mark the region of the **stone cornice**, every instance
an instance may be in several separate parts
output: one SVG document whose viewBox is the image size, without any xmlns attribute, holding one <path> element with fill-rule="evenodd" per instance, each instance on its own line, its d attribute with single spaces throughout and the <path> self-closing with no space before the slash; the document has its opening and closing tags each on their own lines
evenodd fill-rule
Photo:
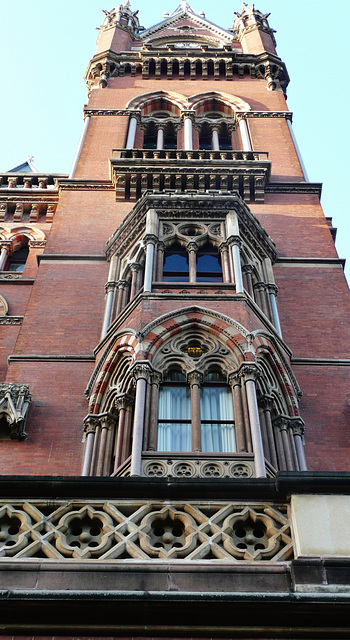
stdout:
<svg viewBox="0 0 350 640">
<path fill-rule="evenodd" d="M 106 259 L 104 255 L 84 254 L 83 255 L 79 254 L 73 255 L 75 254 L 49 254 L 40 254 L 36 256 L 38 263 L 43 262 L 54 261 L 56 262 L 70 260 L 68 261 L 73 261 L 104 262 Z"/>
<path fill-rule="evenodd" d="M 8 362 L 45 362 L 49 363 L 56 362 L 89 362 L 94 363 L 95 359 L 93 355 L 79 355 L 75 354 L 59 355 L 52 355 L 44 354 L 46 355 L 34 354 L 10 354 L 8 357 Z"/>
<path fill-rule="evenodd" d="M 300 365 L 305 366 L 310 365 L 315 366 L 350 366 L 350 359 L 342 358 L 331 358 L 309 357 L 295 357 L 297 358 L 292 358 L 291 363 L 296 366 Z"/>
<path fill-rule="evenodd" d="M 101 180 L 83 179 L 70 179 L 67 178 L 63 179 L 58 179 L 57 183 L 60 190 L 95 190 L 113 190 L 114 188 L 112 183 L 110 180 L 106 180 L 100 179 Z"/>
<path fill-rule="evenodd" d="M 286 193 L 288 194 L 295 193 L 316 194 L 320 199 L 322 188 L 322 183 L 304 182 L 293 182 L 295 181 L 287 182 L 276 182 L 270 181 L 265 187 L 265 193 Z"/>
<path fill-rule="evenodd" d="M 339 258 L 331 258 L 309 257 L 290 257 L 278 256 L 276 263 L 281 265 L 304 266 L 313 267 L 311 266 L 336 267 L 345 267 L 346 260 Z"/>
</svg>

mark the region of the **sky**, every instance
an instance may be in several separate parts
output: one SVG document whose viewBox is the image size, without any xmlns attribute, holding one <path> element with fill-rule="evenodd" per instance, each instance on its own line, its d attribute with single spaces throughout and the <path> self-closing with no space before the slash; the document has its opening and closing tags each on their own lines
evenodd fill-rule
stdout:
<svg viewBox="0 0 350 640">
<path fill-rule="evenodd" d="M 0 28 L 0 57 L 2 72 L 2 85 L 0 93 L 0 172 L 5 172 L 26 160 L 28 155 L 34 156 L 34 165 L 40 172 L 69 173 L 83 123 L 83 107 L 86 100 L 86 89 L 83 76 L 89 61 L 94 53 L 98 27 L 104 19 L 103 9 L 111 10 L 114 0 L 24 0 L 0 0 L 1 15 Z M 276 31 L 278 55 L 285 61 L 291 80 L 288 91 L 288 109 L 294 112 L 293 127 L 310 181 L 323 182 L 321 202 L 326 216 L 333 218 L 333 225 L 338 228 L 336 247 L 341 258 L 348 258 L 347 275 L 350 280 L 350 246 L 349 209 L 346 185 L 349 179 L 350 123 L 346 108 L 350 94 L 347 68 L 349 32 L 348 23 L 349 0 L 339 0 L 333 5 L 327 0 L 256 0 L 255 7 L 270 14 L 269 23 Z M 204 10 L 207 19 L 225 28 L 232 28 L 235 10 L 239 12 L 241 1 L 215 3 L 204 0 L 193 0 L 190 4 L 196 12 Z M 131 9 L 139 12 L 140 24 L 147 28 L 162 20 L 164 10 L 172 12 L 178 4 L 178 0 L 170 0 L 160 3 L 155 0 L 131 0 Z"/>
</svg>

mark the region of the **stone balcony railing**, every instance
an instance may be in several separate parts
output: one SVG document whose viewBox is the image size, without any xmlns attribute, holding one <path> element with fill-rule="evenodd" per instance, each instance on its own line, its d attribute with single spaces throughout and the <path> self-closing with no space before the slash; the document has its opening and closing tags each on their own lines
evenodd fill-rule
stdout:
<svg viewBox="0 0 350 640">
<path fill-rule="evenodd" d="M 52 222 L 57 206 L 59 196 L 57 182 L 58 178 L 68 176 L 55 174 L 17 173 L 4 173 L 0 175 L 0 222 L 37 222 L 40 217 L 44 218 L 47 223 Z"/>
<path fill-rule="evenodd" d="M 158 150 L 146 149 L 115 149 L 110 160 L 111 178 L 116 190 L 116 200 L 137 200 L 147 190 L 158 192 L 176 191 L 184 193 L 194 191 L 201 193 L 209 191 L 238 192 L 243 199 L 248 202 L 264 202 L 265 187 L 269 179 L 271 168 L 267 152 L 249 151 L 216 151 L 169 149 Z"/>
<path fill-rule="evenodd" d="M 150 478 L 209 478 L 216 479 L 225 478 L 246 479 L 256 477 L 253 453 L 207 453 L 171 452 L 173 453 L 148 451 L 142 453 L 142 476 Z M 128 458 L 114 475 L 120 477 L 130 477 L 131 458 Z M 265 461 L 268 478 L 276 476 L 276 470 L 269 462 Z"/>
</svg>

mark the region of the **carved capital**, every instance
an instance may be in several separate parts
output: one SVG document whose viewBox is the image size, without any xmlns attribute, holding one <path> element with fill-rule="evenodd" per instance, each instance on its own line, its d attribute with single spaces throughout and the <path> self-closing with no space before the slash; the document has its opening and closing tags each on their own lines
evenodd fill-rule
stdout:
<svg viewBox="0 0 350 640">
<path fill-rule="evenodd" d="M 142 267 L 141 266 L 139 263 L 132 263 L 131 265 L 130 263 L 130 268 L 131 272 L 135 272 L 136 273 L 140 271 Z"/>
<path fill-rule="evenodd" d="M 245 264 L 243 265 L 242 266 L 242 272 L 248 274 L 253 272 L 253 266 L 250 264 Z"/>
<path fill-rule="evenodd" d="M 117 284 L 117 288 L 123 290 L 123 289 L 127 289 L 129 285 L 128 281 L 124 280 L 119 280 Z"/>
<path fill-rule="evenodd" d="M 229 246 L 236 245 L 237 245 L 240 247 L 242 242 L 240 236 L 235 235 L 231 235 L 226 241 L 227 242 Z"/>
<path fill-rule="evenodd" d="M 131 406 L 133 402 L 133 398 L 131 395 L 127 394 L 118 395 L 114 402 L 114 404 L 118 411 L 122 409 L 126 409 L 130 406 Z"/>
<path fill-rule="evenodd" d="M 245 383 L 248 381 L 254 381 L 254 382 L 261 376 L 261 372 L 258 366 L 258 365 L 253 362 L 244 362 L 240 367 L 239 371 L 240 375 L 244 382 Z"/>
<path fill-rule="evenodd" d="M 95 433 L 97 428 L 99 425 L 99 419 L 97 414 L 89 414 L 84 418 L 83 425 L 83 430 L 86 435 L 90 433 Z"/>
<path fill-rule="evenodd" d="M 145 235 L 143 241 L 145 246 L 146 245 L 151 244 L 156 245 L 158 241 L 158 237 L 152 234 L 149 234 Z"/>
<path fill-rule="evenodd" d="M 105 429 L 109 430 L 114 427 L 116 421 L 116 417 L 111 414 L 112 413 L 106 412 L 98 415 L 100 423 L 102 429 Z"/>
<path fill-rule="evenodd" d="M 273 408 L 275 403 L 273 397 L 268 395 L 263 395 L 258 397 L 258 405 L 264 410 L 271 411 Z"/>
<path fill-rule="evenodd" d="M 162 381 L 162 377 L 161 373 L 157 371 L 153 371 L 151 377 L 151 384 L 159 388 L 160 385 Z"/>
<path fill-rule="evenodd" d="M 197 371 L 192 371 L 187 374 L 187 380 L 191 388 L 196 385 L 201 387 L 203 380 L 203 374 Z"/>
<path fill-rule="evenodd" d="M 303 438 L 305 430 L 305 424 L 301 417 L 293 417 L 291 420 L 291 426 L 293 433 L 294 436 L 299 436 Z"/>
<path fill-rule="evenodd" d="M 184 123 L 184 120 L 187 119 L 191 119 L 191 120 L 194 125 L 195 121 L 195 114 L 193 111 L 189 110 L 183 110 L 181 113 L 181 122 Z"/>
<path fill-rule="evenodd" d="M 152 370 L 151 365 L 149 361 L 140 361 L 135 363 L 131 369 L 131 372 L 137 382 L 140 379 L 145 379 L 143 380 L 149 381 L 152 373 Z"/>
<path fill-rule="evenodd" d="M 197 253 L 198 249 L 198 246 L 196 242 L 192 241 L 190 241 L 186 246 L 187 252 L 189 253 L 193 251 L 193 252 Z"/>
<path fill-rule="evenodd" d="M 272 283 L 268 283 L 267 288 L 268 288 L 268 292 L 274 295 L 277 297 L 278 291 L 278 286 Z"/>
<path fill-rule="evenodd" d="M 105 293 L 107 294 L 111 291 L 113 291 L 117 289 L 118 287 L 118 283 L 115 281 L 110 281 L 105 284 Z"/>
<path fill-rule="evenodd" d="M 220 253 L 223 253 L 228 252 L 229 248 L 228 242 L 224 241 L 220 243 L 218 247 Z"/>
<path fill-rule="evenodd" d="M 241 378 L 240 369 L 229 374 L 228 378 L 228 382 L 229 384 L 232 388 L 236 386 L 236 385 L 240 385 Z"/>
<path fill-rule="evenodd" d="M 280 416 L 276 416 L 273 420 L 273 426 L 277 428 L 280 431 L 286 431 L 290 428 L 292 427 L 293 422 L 293 418 L 290 417 L 285 415 L 278 415 Z"/>
</svg>

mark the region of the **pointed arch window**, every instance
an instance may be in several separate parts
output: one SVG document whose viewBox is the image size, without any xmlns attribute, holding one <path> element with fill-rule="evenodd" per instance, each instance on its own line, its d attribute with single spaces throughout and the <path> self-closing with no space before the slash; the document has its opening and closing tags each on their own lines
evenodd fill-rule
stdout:
<svg viewBox="0 0 350 640">
<path fill-rule="evenodd" d="M 201 422 L 201 431 L 202 451 L 207 452 L 236 452 L 236 446 L 234 420 L 232 396 L 231 390 L 222 374 L 219 370 L 213 370 L 205 376 L 201 390 L 200 406 Z"/>
<path fill-rule="evenodd" d="M 172 370 L 164 377 L 163 384 L 160 390 L 159 397 L 158 438 L 157 449 L 160 451 L 191 451 L 191 409 L 190 390 L 185 377 L 180 371 Z"/>
<path fill-rule="evenodd" d="M 217 249 L 208 243 L 200 248 L 197 254 L 197 263 L 196 267 L 197 277 L 197 282 L 222 282 L 223 280 L 221 261 L 220 255 Z"/>
<path fill-rule="evenodd" d="M 174 243 L 169 250 L 166 251 L 164 256 L 163 279 L 164 281 L 175 282 L 189 282 L 189 264 L 187 251 L 178 243 Z"/>
</svg>

